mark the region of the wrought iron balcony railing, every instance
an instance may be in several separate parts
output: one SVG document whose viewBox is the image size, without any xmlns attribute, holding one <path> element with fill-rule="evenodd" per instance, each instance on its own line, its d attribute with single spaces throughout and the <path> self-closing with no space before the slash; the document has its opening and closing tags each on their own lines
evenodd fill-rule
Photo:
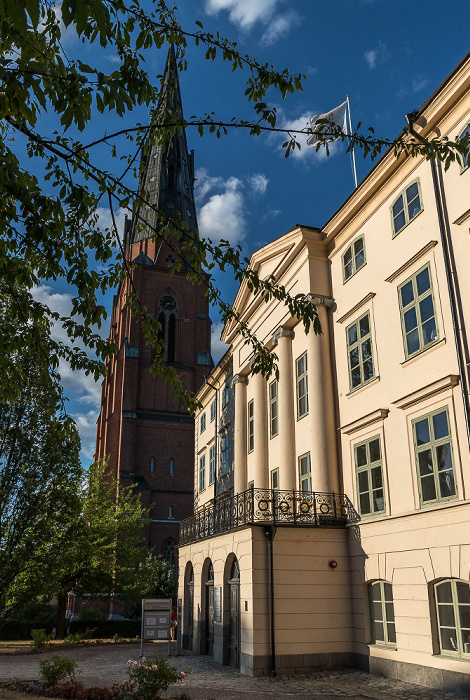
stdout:
<svg viewBox="0 0 470 700">
<path fill-rule="evenodd" d="M 315 492 L 283 491 L 268 489 L 251 489 L 229 498 L 219 498 L 209 506 L 181 522 L 180 529 L 179 544 L 184 545 L 190 543 L 245 526 L 266 524 L 278 526 L 330 527 L 342 527 L 357 521 L 357 516 L 348 498 L 344 494 Z"/>
</svg>

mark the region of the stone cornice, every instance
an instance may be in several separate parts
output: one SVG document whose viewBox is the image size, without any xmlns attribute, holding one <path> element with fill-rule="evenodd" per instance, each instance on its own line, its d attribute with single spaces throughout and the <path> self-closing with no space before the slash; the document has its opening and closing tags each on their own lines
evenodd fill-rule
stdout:
<svg viewBox="0 0 470 700">
<path fill-rule="evenodd" d="M 358 431 L 373 424 L 384 420 L 388 415 L 390 409 L 384 408 L 378 409 L 350 423 L 340 427 L 341 432 L 348 435 Z"/>
<path fill-rule="evenodd" d="M 422 402 L 454 387 L 459 383 L 460 379 L 459 375 L 455 375 L 451 374 L 426 386 L 421 388 L 416 391 L 394 401 L 392 403 L 402 410 L 406 409 Z"/>
<path fill-rule="evenodd" d="M 369 301 L 375 297 L 376 293 L 374 292 L 370 292 L 341 317 L 337 319 L 337 323 L 342 323 L 348 319 L 352 316 L 364 305 Z"/>
<path fill-rule="evenodd" d="M 413 256 L 405 263 L 388 277 L 384 280 L 390 283 L 396 280 L 400 275 L 411 267 L 421 258 L 436 246 L 438 245 L 438 241 L 432 240 L 422 248 Z"/>
</svg>

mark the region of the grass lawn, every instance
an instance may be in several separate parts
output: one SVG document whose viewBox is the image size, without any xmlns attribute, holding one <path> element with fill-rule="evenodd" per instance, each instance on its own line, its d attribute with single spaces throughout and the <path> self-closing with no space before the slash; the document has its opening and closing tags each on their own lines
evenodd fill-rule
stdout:
<svg viewBox="0 0 470 700">
<path fill-rule="evenodd" d="M 122 643 L 136 643 L 140 644 L 140 639 L 131 639 L 127 638 L 118 643 L 112 639 L 101 639 L 97 640 L 93 639 L 80 641 L 73 644 L 69 643 L 65 640 L 53 640 L 41 649 L 44 651 L 58 652 L 62 649 L 70 649 L 74 646 L 83 645 L 111 644 Z M 0 654 L 11 653 L 26 653 L 32 649 L 32 641 L 4 641 L 0 640 Z"/>
<path fill-rule="evenodd" d="M 8 690 L 0 687 L 0 700 L 31 700 L 31 695 L 26 693 Z M 35 700 L 40 700 L 40 696 L 34 696 Z"/>
</svg>

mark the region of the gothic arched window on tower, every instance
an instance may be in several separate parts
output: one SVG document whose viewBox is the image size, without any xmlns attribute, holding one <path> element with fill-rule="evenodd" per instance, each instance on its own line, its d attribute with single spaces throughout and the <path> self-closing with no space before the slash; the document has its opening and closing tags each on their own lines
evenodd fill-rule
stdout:
<svg viewBox="0 0 470 700">
<path fill-rule="evenodd" d="M 176 300 L 169 292 L 161 297 L 158 306 L 158 321 L 161 325 L 161 329 L 159 333 L 159 338 L 165 343 L 165 358 L 167 362 L 171 363 L 175 362 L 176 350 L 176 322 L 178 314 Z"/>
<path fill-rule="evenodd" d="M 168 539 L 164 544 L 163 549 L 163 556 L 166 562 L 168 562 L 173 568 L 175 561 L 175 545 L 172 539 Z"/>
</svg>

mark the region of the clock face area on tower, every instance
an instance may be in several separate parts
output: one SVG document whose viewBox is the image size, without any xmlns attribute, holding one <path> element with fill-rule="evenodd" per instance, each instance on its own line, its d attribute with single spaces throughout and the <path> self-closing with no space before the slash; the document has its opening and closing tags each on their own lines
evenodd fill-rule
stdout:
<svg viewBox="0 0 470 700">
<path fill-rule="evenodd" d="M 176 309 L 176 303 L 175 299 L 171 296 L 167 294 L 163 296 L 160 300 L 159 306 L 160 306 L 162 310 L 167 311 L 172 311 Z"/>
</svg>

